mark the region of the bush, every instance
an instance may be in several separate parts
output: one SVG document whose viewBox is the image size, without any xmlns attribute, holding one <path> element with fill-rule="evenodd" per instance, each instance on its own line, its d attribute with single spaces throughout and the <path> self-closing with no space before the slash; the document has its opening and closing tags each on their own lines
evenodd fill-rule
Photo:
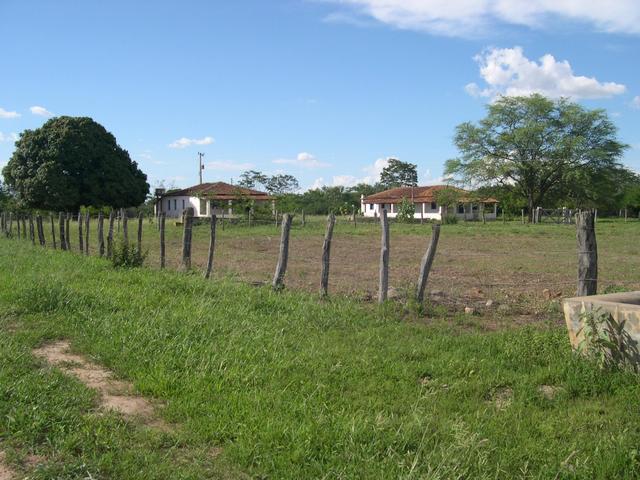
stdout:
<svg viewBox="0 0 640 480">
<path fill-rule="evenodd" d="M 444 224 L 457 224 L 458 222 L 458 217 L 454 215 L 447 215 L 443 217 L 442 222 Z"/>
<path fill-rule="evenodd" d="M 114 268 L 137 268 L 143 266 L 147 253 L 143 253 L 133 246 L 123 243 L 118 243 L 114 245 L 111 261 Z"/>
<path fill-rule="evenodd" d="M 414 219 L 415 207 L 413 203 L 409 201 L 405 196 L 402 200 L 398 207 L 398 212 L 396 218 L 397 221 L 401 223 L 412 223 Z"/>
</svg>

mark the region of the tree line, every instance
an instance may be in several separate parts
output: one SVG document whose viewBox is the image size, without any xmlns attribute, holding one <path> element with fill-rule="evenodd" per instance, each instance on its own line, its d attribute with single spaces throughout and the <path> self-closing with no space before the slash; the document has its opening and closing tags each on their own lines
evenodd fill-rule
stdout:
<svg viewBox="0 0 640 480">
<path fill-rule="evenodd" d="M 590 110 L 567 99 L 551 99 L 534 94 L 520 97 L 500 97 L 488 105 L 486 117 L 477 122 L 464 122 L 456 127 L 454 139 L 459 155 L 445 162 L 444 171 L 448 183 L 470 190 L 479 198 L 491 196 L 498 200 L 501 209 L 514 214 L 525 208 L 531 214 L 536 207 L 596 208 L 610 213 L 626 207 L 640 212 L 640 176 L 620 162 L 629 146 L 618 139 L 617 128 L 603 109 Z M 115 208 L 139 206 L 152 202 L 146 176 L 123 148 L 118 145 L 114 136 L 91 118 L 62 116 L 48 120 L 41 128 L 22 131 L 13 155 L 3 170 L 4 184 L 0 184 L 0 205 L 5 209 L 38 209 L 58 211 L 76 211 L 83 205 L 98 208 Z M 373 185 L 362 183 L 351 187 L 326 186 L 300 193 L 298 180 L 290 174 L 268 175 L 256 170 L 248 170 L 241 175 L 238 185 L 266 191 L 276 197 L 281 211 L 304 211 L 309 214 L 350 213 L 360 205 L 360 197 L 395 187 L 418 185 L 417 165 L 391 158 L 381 174 L 379 181 Z"/>
</svg>

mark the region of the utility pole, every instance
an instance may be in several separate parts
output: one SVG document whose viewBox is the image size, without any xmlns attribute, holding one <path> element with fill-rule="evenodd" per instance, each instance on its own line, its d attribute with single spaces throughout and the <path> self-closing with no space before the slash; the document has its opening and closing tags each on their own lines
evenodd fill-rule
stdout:
<svg viewBox="0 0 640 480">
<path fill-rule="evenodd" d="M 202 153 L 198 152 L 199 158 L 199 183 L 201 184 L 203 183 L 202 176 L 202 171 L 204 170 L 204 166 L 202 162 L 202 158 L 204 155 L 204 153 Z"/>
</svg>

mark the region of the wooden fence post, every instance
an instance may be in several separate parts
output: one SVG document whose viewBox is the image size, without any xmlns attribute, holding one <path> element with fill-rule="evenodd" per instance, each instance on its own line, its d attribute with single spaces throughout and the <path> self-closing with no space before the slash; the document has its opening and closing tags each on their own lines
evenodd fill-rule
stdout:
<svg viewBox="0 0 640 480">
<path fill-rule="evenodd" d="M 123 241 L 123 245 L 128 246 L 128 218 L 127 213 L 125 209 L 121 209 L 122 221 Z"/>
<path fill-rule="evenodd" d="M 627 222 L 628 214 L 627 208 L 625 208 L 624 211 L 624 219 L 625 223 Z"/>
<path fill-rule="evenodd" d="M 328 294 L 329 271 L 330 265 L 330 254 L 333 231 L 335 223 L 335 215 L 331 212 L 327 218 L 327 225 L 323 243 L 322 258 L 321 287 L 321 296 L 325 298 Z"/>
<path fill-rule="evenodd" d="M 22 216 L 22 238 L 26 240 L 27 238 L 27 229 L 26 225 L 27 225 L 25 216 Z"/>
<path fill-rule="evenodd" d="M 416 300 L 420 306 L 424 300 L 424 294 L 430 271 L 435 255 L 438 243 L 440 232 L 440 224 L 432 224 L 432 234 L 429 246 L 422 259 L 416 293 Z"/>
<path fill-rule="evenodd" d="M 16 219 L 17 231 L 17 238 L 20 239 L 21 237 L 21 230 L 20 215 L 18 215 Z"/>
<path fill-rule="evenodd" d="M 117 233 L 119 236 L 121 229 L 122 211 L 122 209 L 121 209 L 116 213 L 117 221 Z"/>
<path fill-rule="evenodd" d="M 80 211 L 78 214 L 78 232 L 79 246 L 79 250 L 80 254 L 82 254 L 84 249 L 83 228 L 83 226 L 82 215 Z"/>
<path fill-rule="evenodd" d="M 209 249 L 208 254 L 207 265 L 204 277 L 205 279 L 209 279 L 211 275 L 213 268 L 214 253 L 215 247 L 216 226 L 217 218 L 215 213 L 211 213 L 210 220 L 210 238 Z"/>
<path fill-rule="evenodd" d="M 521 209 L 521 221 L 524 226 L 525 223 L 525 216 L 524 209 Z"/>
<path fill-rule="evenodd" d="M 57 248 L 56 238 L 55 229 L 55 224 L 53 214 L 50 214 L 51 231 L 52 239 L 52 245 L 54 250 L 58 249 Z"/>
<path fill-rule="evenodd" d="M 112 208 L 109 217 L 109 228 L 107 238 L 107 258 L 111 258 L 113 254 L 113 244 L 114 230 L 115 216 L 116 214 Z"/>
<path fill-rule="evenodd" d="M 65 220 L 63 212 L 59 212 L 58 219 L 59 228 L 59 232 L 60 246 L 61 250 L 67 250 L 66 240 L 65 229 Z"/>
<path fill-rule="evenodd" d="M 223 206 L 222 210 L 221 219 L 221 225 L 223 232 L 225 228 L 225 210 Z"/>
<path fill-rule="evenodd" d="M 191 268 L 191 257 L 192 235 L 192 230 L 194 210 L 192 207 L 188 207 L 183 214 L 183 228 L 182 255 L 182 267 L 183 271 L 189 271 Z"/>
<path fill-rule="evenodd" d="M 142 245 L 143 223 L 143 214 L 139 212 L 138 221 L 137 242 L 137 248 L 139 253 L 143 252 L 142 251 Z"/>
<path fill-rule="evenodd" d="M 284 278 L 286 271 L 288 259 L 289 242 L 289 238 L 292 216 L 288 213 L 282 215 L 281 228 L 281 237 L 278 262 L 276 268 L 272 284 L 273 290 L 281 290 L 284 286 Z"/>
<path fill-rule="evenodd" d="M 103 257 L 105 252 L 104 233 L 104 216 L 101 210 L 98 214 L 98 218 L 97 220 L 98 224 L 97 229 L 98 243 L 98 247 L 99 257 Z"/>
<path fill-rule="evenodd" d="M 70 227 L 71 217 L 71 213 L 68 212 L 66 213 L 65 224 L 66 242 L 67 250 L 71 251 L 71 234 Z"/>
<path fill-rule="evenodd" d="M 9 212 L 9 230 L 8 230 L 10 238 L 13 234 L 13 213 L 11 212 Z"/>
<path fill-rule="evenodd" d="M 29 216 L 29 236 L 33 246 L 35 246 L 35 232 L 34 225 L 33 216 L 31 213 Z"/>
<path fill-rule="evenodd" d="M 386 209 L 382 209 L 380 213 L 380 220 L 382 229 L 380 262 L 379 269 L 379 283 L 378 302 L 382 303 L 387 300 L 388 286 L 389 258 L 389 226 Z"/>
<path fill-rule="evenodd" d="M 37 232 L 39 243 L 41 246 L 45 246 L 45 240 L 44 233 L 42 216 L 41 215 L 37 215 L 36 220 L 36 224 Z"/>
<path fill-rule="evenodd" d="M 597 291 L 597 279 L 598 275 L 597 254 L 597 246 L 594 219 L 594 211 L 586 210 L 578 213 L 576 218 L 577 234 L 578 262 L 577 289 L 577 296 L 582 296 L 595 295 Z"/>
<path fill-rule="evenodd" d="M 357 228 L 357 223 L 356 208 L 357 207 L 353 206 L 353 221 L 354 229 Z"/>
<path fill-rule="evenodd" d="M 85 217 L 85 255 L 89 256 L 89 247 L 90 227 L 90 215 L 89 211 L 87 211 Z"/>
<path fill-rule="evenodd" d="M 160 236 L 160 268 L 163 269 L 165 268 L 165 257 L 166 253 L 165 246 L 165 225 L 166 213 L 161 211 L 159 220 Z"/>
</svg>

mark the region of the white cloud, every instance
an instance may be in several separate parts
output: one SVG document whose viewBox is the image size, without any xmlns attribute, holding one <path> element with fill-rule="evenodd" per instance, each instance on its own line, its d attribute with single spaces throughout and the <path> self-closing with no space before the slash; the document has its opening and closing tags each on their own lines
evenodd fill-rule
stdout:
<svg viewBox="0 0 640 480">
<path fill-rule="evenodd" d="M 13 118 L 17 118 L 21 116 L 22 115 L 15 111 L 9 111 L 5 110 L 2 108 L 0 108 L 0 118 L 7 119 Z"/>
<path fill-rule="evenodd" d="M 294 165 L 305 168 L 319 168 L 330 167 L 331 164 L 319 161 L 315 156 L 306 152 L 302 152 L 297 155 L 295 159 L 279 159 L 273 160 L 273 163 L 278 164 L 287 164 Z"/>
<path fill-rule="evenodd" d="M 208 145 L 214 143 L 214 137 L 207 136 L 201 139 L 193 139 L 185 137 L 182 137 L 169 144 L 170 148 L 182 149 L 194 145 Z"/>
<path fill-rule="evenodd" d="M 538 93 L 551 97 L 570 97 L 576 99 L 585 99 L 606 98 L 624 93 L 626 89 L 624 85 L 611 82 L 601 82 L 592 77 L 574 75 L 572 68 L 568 61 L 558 61 L 550 54 L 543 55 L 538 62 L 530 60 L 525 56 L 521 47 L 499 49 L 495 48 L 486 50 L 474 58 L 480 67 L 480 74 L 487 85 L 484 89 L 473 83 L 466 85 L 465 89 L 471 96 L 492 97 L 499 95 L 515 96 Z"/>
<path fill-rule="evenodd" d="M 325 0 L 332 3 L 350 7 L 349 12 L 399 28 L 451 36 L 465 36 L 482 34 L 489 31 L 496 24 L 506 24 L 521 25 L 533 28 L 544 28 L 553 23 L 552 19 L 586 23 L 598 31 L 636 34 L 640 33 L 640 3 L 636 0 L 616 0 L 604 3 L 603 0 L 349 0 Z M 344 19 L 353 24 L 355 16 L 341 12 L 329 14 L 328 19 L 332 21 Z"/>
<path fill-rule="evenodd" d="M 640 109 L 640 96 L 635 96 L 631 102 L 631 107 L 636 109 Z"/>
<path fill-rule="evenodd" d="M 18 140 L 19 136 L 15 133 L 14 132 L 7 134 L 2 133 L 4 132 L 0 132 L 0 142 L 14 142 Z"/>
<path fill-rule="evenodd" d="M 45 108 L 41 106 L 31 106 L 30 109 L 31 113 L 38 116 L 49 117 L 54 115 L 53 113 L 49 111 Z"/>
<path fill-rule="evenodd" d="M 309 190 L 313 190 L 322 188 L 325 184 L 323 176 L 319 178 L 316 178 L 313 183 L 309 188 Z"/>
<path fill-rule="evenodd" d="M 222 160 L 220 161 L 215 161 L 209 162 L 205 164 L 205 168 L 208 169 L 222 171 L 242 171 L 252 169 L 255 165 L 251 163 L 237 163 L 230 161 Z"/>
</svg>

